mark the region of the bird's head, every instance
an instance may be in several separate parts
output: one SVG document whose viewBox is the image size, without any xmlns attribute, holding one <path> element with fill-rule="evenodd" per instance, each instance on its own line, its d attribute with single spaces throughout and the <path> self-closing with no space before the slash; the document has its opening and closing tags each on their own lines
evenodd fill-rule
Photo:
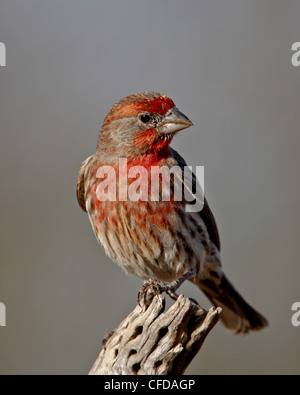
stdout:
<svg viewBox="0 0 300 395">
<path fill-rule="evenodd" d="M 159 93 L 149 92 L 129 95 L 112 106 L 105 119 L 99 135 L 97 150 L 102 155 L 108 155 L 112 159 L 116 159 L 122 157 L 134 158 L 149 152 L 158 152 L 167 149 L 175 133 L 193 125 L 191 121 L 182 113 L 176 108 L 174 102 L 169 98 Z"/>
</svg>

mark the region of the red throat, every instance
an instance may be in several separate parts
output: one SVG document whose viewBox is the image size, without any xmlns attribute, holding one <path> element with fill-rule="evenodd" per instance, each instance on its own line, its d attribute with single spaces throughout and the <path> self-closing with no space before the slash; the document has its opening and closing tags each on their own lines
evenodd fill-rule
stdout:
<svg viewBox="0 0 300 395">
<path fill-rule="evenodd" d="M 137 150 L 144 148 L 142 147 L 147 147 L 147 151 L 143 154 L 139 161 L 143 160 L 154 162 L 156 161 L 159 162 L 164 159 L 165 159 L 170 155 L 169 146 L 173 138 L 173 135 L 159 137 L 158 133 L 157 133 L 156 129 L 148 129 L 136 135 L 133 143 Z"/>
</svg>

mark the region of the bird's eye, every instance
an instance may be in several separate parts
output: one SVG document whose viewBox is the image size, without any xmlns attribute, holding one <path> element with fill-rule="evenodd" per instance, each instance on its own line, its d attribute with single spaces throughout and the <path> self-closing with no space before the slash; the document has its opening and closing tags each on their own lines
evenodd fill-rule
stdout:
<svg viewBox="0 0 300 395">
<path fill-rule="evenodd" d="M 145 124 L 150 122 L 151 118 L 152 117 L 148 114 L 142 114 L 140 117 L 141 122 L 145 123 Z"/>
</svg>

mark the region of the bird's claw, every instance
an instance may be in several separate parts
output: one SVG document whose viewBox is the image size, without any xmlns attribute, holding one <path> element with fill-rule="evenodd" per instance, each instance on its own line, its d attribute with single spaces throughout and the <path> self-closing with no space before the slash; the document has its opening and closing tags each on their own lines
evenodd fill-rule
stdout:
<svg viewBox="0 0 300 395">
<path fill-rule="evenodd" d="M 153 299 L 156 294 L 163 292 L 161 289 L 162 285 L 162 283 L 158 281 L 152 280 L 148 280 L 143 283 L 143 284 L 139 290 L 138 295 L 138 303 L 140 306 L 145 305 L 145 306 L 149 306 Z"/>
<path fill-rule="evenodd" d="M 175 291 L 179 288 L 182 283 L 194 275 L 194 271 L 190 270 L 182 276 L 176 280 L 170 283 L 165 283 L 161 281 L 152 280 L 148 280 L 144 282 L 144 283 L 140 289 L 138 295 L 138 305 L 144 305 L 149 306 L 154 297 L 157 293 L 161 293 L 166 292 L 172 299 L 176 301 L 178 297 Z"/>
</svg>

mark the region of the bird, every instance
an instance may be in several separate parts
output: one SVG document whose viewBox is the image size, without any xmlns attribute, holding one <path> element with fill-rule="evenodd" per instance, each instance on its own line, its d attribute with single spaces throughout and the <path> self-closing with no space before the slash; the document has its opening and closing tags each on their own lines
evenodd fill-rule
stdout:
<svg viewBox="0 0 300 395">
<path fill-rule="evenodd" d="M 190 172 L 191 186 L 187 188 L 195 199 L 202 203 L 201 210 L 187 210 L 188 201 L 184 197 L 180 200 L 174 198 L 174 186 L 179 184 L 183 189 L 187 183 L 183 175 L 187 164 L 181 155 L 170 146 L 176 133 L 194 125 L 189 118 L 176 107 L 172 99 L 160 93 L 149 91 L 126 96 L 112 106 L 105 118 L 99 134 L 96 152 L 87 158 L 80 167 L 77 183 L 77 199 L 81 208 L 87 212 L 95 235 L 104 252 L 128 274 L 136 275 L 144 280 L 145 284 L 150 281 L 166 284 L 177 284 L 174 289 L 187 279 L 198 286 L 214 306 L 223 308 L 221 319 L 227 329 L 236 334 L 244 334 L 252 330 L 259 330 L 268 325 L 267 320 L 246 302 L 229 280 L 223 270 L 220 251 L 221 247 L 220 238 L 215 218 L 204 195 L 197 197 L 195 190 L 198 182 L 194 173 Z M 165 199 L 167 185 L 162 185 L 161 179 L 156 187 L 156 199 L 150 199 L 151 176 L 137 187 L 133 187 L 139 178 L 136 169 L 145 169 L 148 174 L 153 170 L 174 169 L 169 190 L 169 199 Z M 140 171 L 140 179 L 146 176 L 144 172 Z M 134 198 L 130 199 L 128 191 L 130 189 Z M 135 176 L 129 177 L 131 170 Z M 120 163 L 127 164 L 123 168 Z"/>
</svg>

